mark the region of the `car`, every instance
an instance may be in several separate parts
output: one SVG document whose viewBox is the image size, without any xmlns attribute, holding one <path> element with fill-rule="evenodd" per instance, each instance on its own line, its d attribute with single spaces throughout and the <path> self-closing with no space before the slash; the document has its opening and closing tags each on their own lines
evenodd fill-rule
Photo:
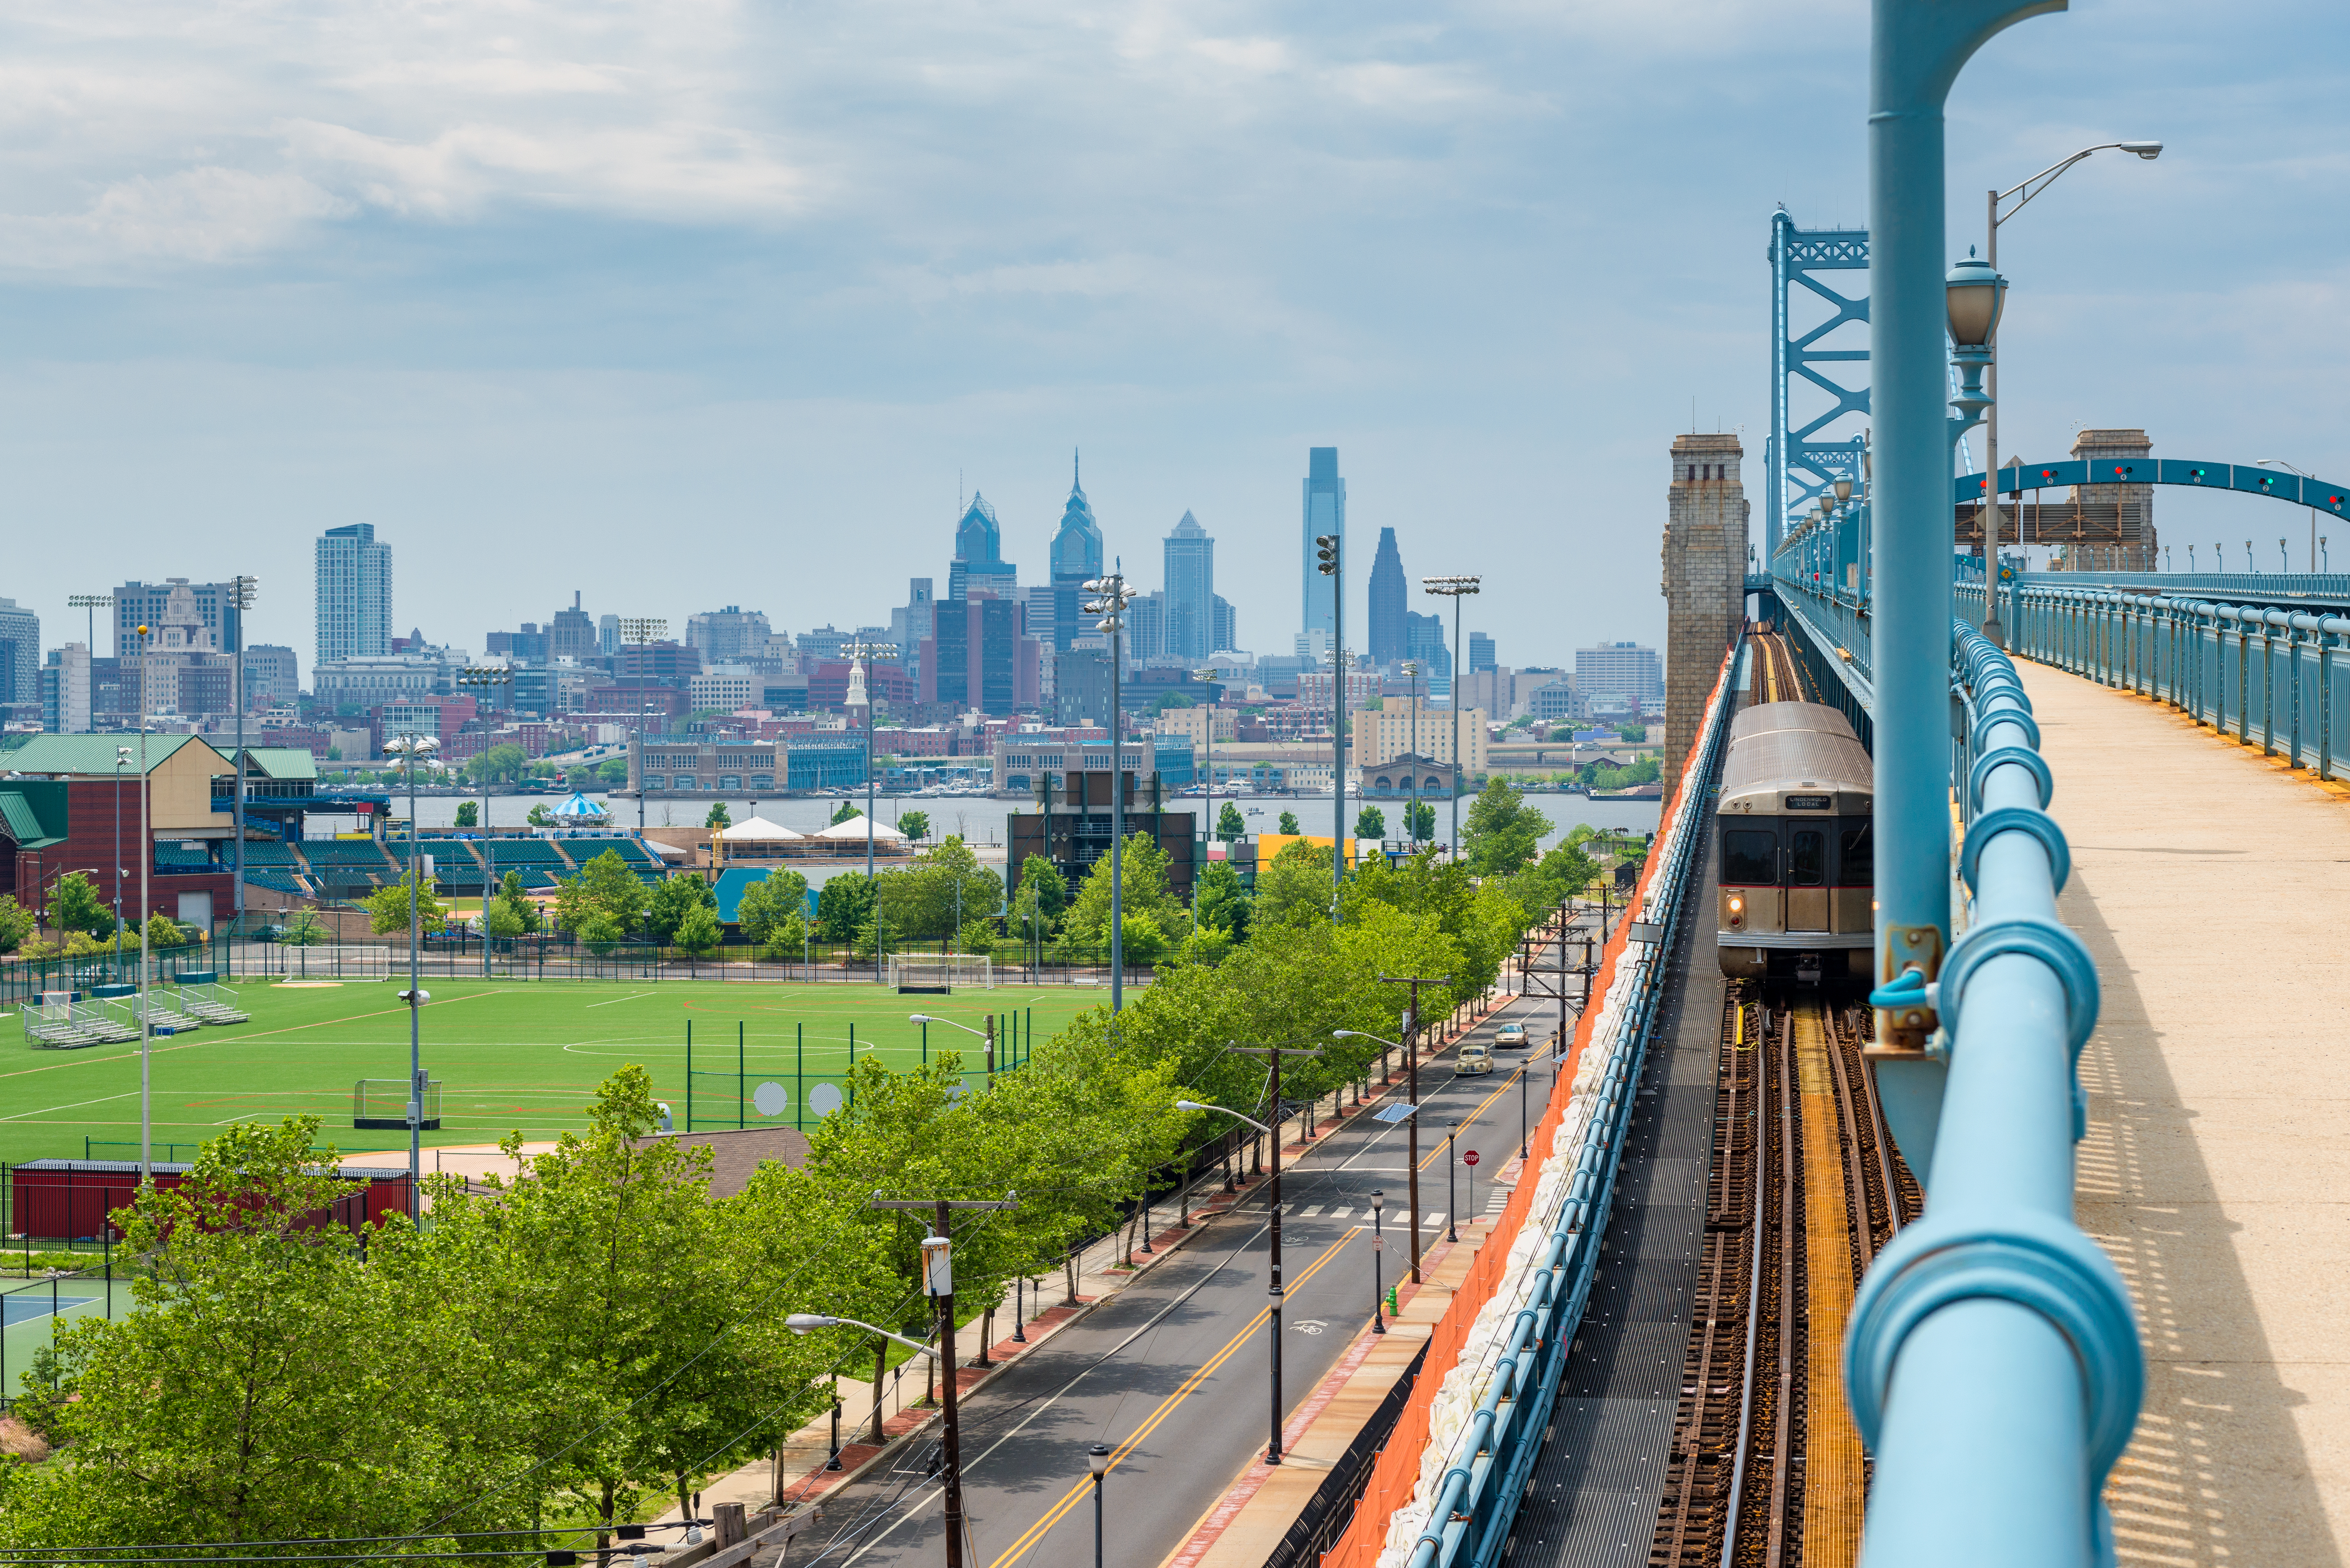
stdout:
<svg viewBox="0 0 2350 1568">
<path fill-rule="evenodd" d="M 1522 1048 L 1527 1045 L 1528 1039 L 1525 1028 L 1522 1023 L 1505 1023 L 1498 1027 L 1493 1044 L 1496 1048 Z"/>
<path fill-rule="evenodd" d="M 1457 1075 L 1480 1075 L 1490 1074 L 1493 1068 L 1492 1047 L 1481 1042 L 1471 1042 L 1463 1044 L 1457 1054 L 1455 1069 Z"/>
</svg>

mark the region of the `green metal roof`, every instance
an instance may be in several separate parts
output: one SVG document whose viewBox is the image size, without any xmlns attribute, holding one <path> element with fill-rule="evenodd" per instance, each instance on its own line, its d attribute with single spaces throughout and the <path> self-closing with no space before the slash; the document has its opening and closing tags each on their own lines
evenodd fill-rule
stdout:
<svg viewBox="0 0 2350 1568">
<path fill-rule="evenodd" d="M 18 774 L 109 776 L 116 773 L 118 745 L 130 748 L 130 760 L 124 767 L 124 776 L 137 776 L 140 742 L 139 735 L 113 733 L 73 734 L 44 733 L 32 736 L 21 746 L 0 757 L 0 765 Z M 144 741 L 148 772 L 151 772 L 184 746 L 193 744 L 212 749 L 201 737 L 184 734 L 149 734 Z M 222 772 L 231 771 L 226 757 L 218 757 Z"/>
<path fill-rule="evenodd" d="M 22 782 L 0 789 L 0 828 L 22 849 L 40 849 L 64 841 L 67 836 L 67 796 L 63 784 L 53 783 Z"/>
<path fill-rule="evenodd" d="M 316 780 L 318 776 L 314 754 L 306 747 L 273 747 L 253 746 L 246 749 L 252 766 L 247 777 L 256 774 L 276 781 Z"/>
</svg>

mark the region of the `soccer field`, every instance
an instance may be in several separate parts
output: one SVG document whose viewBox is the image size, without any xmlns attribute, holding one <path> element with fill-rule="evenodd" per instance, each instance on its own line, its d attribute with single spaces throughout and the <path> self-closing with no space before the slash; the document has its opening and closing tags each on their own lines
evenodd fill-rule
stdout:
<svg viewBox="0 0 2350 1568">
<path fill-rule="evenodd" d="M 1107 999 L 1097 991 L 1063 987 L 964 989 L 949 995 L 899 995 L 879 985 L 433 981 L 422 1016 L 422 1064 L 442 1088 L 440 1129 L 423 1134 L 426 1146 L 492 1143 L 515 1130 L 538 1139 L 581 1128 L 594 1086 L 626 1064 L 643 1065 L 682 1129 L 691 1108 L 694 1127 L 811 1124 L 831 1106 L 852 1051 L 902 1069 L 923 1060 L 925 1029 L 907 1020 L 915 1012 L 983 1029 L 991 1013 L 999 1021 L 998 1066 L 1010 1065 L 1014 1026 L 1022 1050 Z M 409 1022 L 399 982 L 244 983 L 235 992 L 251 1022 L 157 1039 L 151 1051 L 154 1158 L 184 1159 L 227 1124 L 309 1112 L 321 1117 L 321 1139 L 347 1152 L 407 1150 L 404 1130 L 353 1128 L 353 1089 L 359 1079 L 403 1080 L 408 1073 Z M 135 1044 L 61 1051 L 30 1047 L 13 1014 L 0 1021 L 0 1158 L 138 1158 L 140 1052 Z M 952 1051 L 974 1075 L 985 1065 L 982 1040 L 936 1023 L 927 1027 L 929 1054 Z"/>
</svg>

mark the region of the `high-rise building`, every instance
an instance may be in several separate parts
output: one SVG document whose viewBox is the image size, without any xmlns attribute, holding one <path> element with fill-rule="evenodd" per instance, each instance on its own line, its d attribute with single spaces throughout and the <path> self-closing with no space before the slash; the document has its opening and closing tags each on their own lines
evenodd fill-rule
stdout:
<svg viewBox="0 0 2350 1568">
<path fill-rule="evenodd" d="M 1494 670 L 1497 666 L 1493 639 L 1488 634 L 1478 632 L 1470 632 L 1467 637 L 1467 670 L 1471 673 Z"/>
<path fill-rule="evenodd" d="M 1163 564 L 1166 601 L 1165 653 L 1170 656 L 1200 662 L 1216 650 L 1214 605 L 1214 542 L 1188 509 L 1163 544 Z"/>
<path fill-rule="evenodd" d="M 1049 626 L 1032 618 L 1029 625 L 1040 632 L 1047 632 L 1056 651 L 1068 649 L 1076 638 L 1092 629 L 1092 622 L 1081 609 L 1087 597 L 1081 585 L 1101 575 L 1104 556 L 1101 531 L 1080 483 L 1081 475 L 1073 458 L 1073 487 L 1051 546 L 1049 574 L 1054 612 Z"/>
<path fill-rule="evenodd" d="M 1665 697 L 1664 670 L 1657 649 L 1627 641 L 1604 643 L 1575 650 L 1574 687 L 1578 701 L 1586 711 L 1651 708 L 1661 702 Z"/>
<path fill-rule="evenodd" d="M 1419 663 L 1421 689 L 1430 699 L 1451 700 L 1452 660 L 1446 639 L 1446 628 L 1441 615 L 1406 612 L 1406 639 L 1405 658 Z"/>
<path fill-rule="evenodd" d="M 92 660 L 87 645 L 76 642 L 50 651 L 39 672 L 43 730 L 50 732 L 86 733 L 92 730 Z"/>
<path fill-rule="evenodd" d="M 592 659 L 600 656 L 601 650 L 596 623 L 583 611 L 579 591 L 575 590 L 574 606 L 557 612 L 548 628 L 548 655 L 550 659 Z"/>
<path fill-rule="evenodd" d="M 232 585 L 219 582 L 196 584 L 184 577 L 170 577 L 160 583 L 127 582 L 114 589 L 114 657 L 131 658 L 139 651 L 138 627 L 161 624 L 175 590 L 183 587 L 190 591 L 176 613 L 185 614 L 190 604 L 209 636 L 212 648 L 233 650 L 237 643 L 239 613 L 233 601 Z"/>
<path fill-rule="evenodd" d="M 1382 527 L 1368 577 L 1367 626 L 1364 645 L 1373 664 L 1382 669 L 1397 664 L 1409 656 L 1406 651 L 1406 618 L 1409 612 L 1409 594 L 1393 527 Z"/>
<path fill-rule="evenodd" d="M 38 616 L 12 598 L 0 598 L 0 703 L 36 703 L 40 698 L 41 644 Z"/>
<path fill-rule="evenodd" d="M 299 691 L 299 667 L 297 652 L 289 646 L 260 644 L 248 647 L 245 650 L 244 681 L 247 709 L 264 709 L 295 701 Z"/>
<path fill-rule="evenodd" d="M 372 524 L 358 524 L 327 530 L 317 540 L 316 553 L 316 644 L 313 662 L 390 655 L 392 638 L 392 554 L 389 545 L 376 541 Z"/>
<path fill-rule="evenodd" d="M 598 617 L 597 629 L 598 650 L 600 656 L 609 657 L 617 654 L 622 646 L 619 618 L 616 614 L 606 614 Z"/>
<path fill-rule="evenodd" d="M 741 610 L 740 607 L 730 605 L 718 611 L 699 613 L 689 618 L 686 642 L 702 654 L 705 666 L 743 664 L 764 656 L 771 628 L 764 612 Z"/>
<path fill-rule="evenodd" d="M 1235 611 L 1232 604 L 1221 596 L 1215 596 L 1212 599 L 1211 655 L 1238 650 Z"/>
<path fill-rule="evenodd" d="M 891 609 L 889 639 L 900 650 L 901 668 L 912 678 L 919 678 L 918 651 L 922 641 L 933 634 L 936 613 L 934 578 L 916 577 L 909 579 L 909 591 L 906 605 Z"/>
<path fill-rule="evenodd" d="M 1309 472 L 1304 483 L 1304 504 L 1301 556 L 1303 576 L 1301 629 L 1331 633 L 1336 618 L 1335 581 L 1320 573 L 1315 545 L 1317 536 L 1336 534 L 1344 542 L 1346 494 L 1345 481 L 1339 476 L 1337 449 L 1334 447 L 1309 448 Z"/>
<path fill-rule="evenodd" d="M 1037 703 L 1038 661 L 1036 642 L 1024 634 L 1023 605 L 1014 599 L 996 597 L 982 588 L 962 602 L 941 607 L 936 616 L 933 635 L 920 646 L 921 701 L 948 704 L 958 711 L 976 711 L 999 717 Z"/>
<path fill-rule="evenodd" d="M 948 599 L 962 602 L 974 591 L 985 591 L 1007 601 L 1016 583 L 1016 566 L 1001 557 L 1001 531 L 995 511 L 976 491 L 955 527 L 955 554 L 951 566 Z"/>
<path fill-rule="evenodd" d="M 1137 595 L 1128 607 L 1126 620 L 1126 659 L 1135 665 L 1170 658 L 1168 639 L 1169 625 L 1168 598 L 1164 590 L 1155 590 L 1146 595 Z"/>
</svg>

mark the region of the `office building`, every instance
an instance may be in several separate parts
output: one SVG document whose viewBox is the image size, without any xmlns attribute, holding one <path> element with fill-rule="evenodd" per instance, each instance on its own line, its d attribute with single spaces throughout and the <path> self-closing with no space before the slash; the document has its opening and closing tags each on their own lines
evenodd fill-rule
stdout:
<svg viewBox="0 0 2350 1568">
<path fill-rule="evenodd" d="M 1344 551 L 1346 493 L 1345 483 L 1338 473 L 1337 448 L 1332 447 L 1309 448 L 1309 472 L 1305 481 L 1301 553 L 1303 576 L 1301 629 L 1331 634 L 1336 618 L 1335 582 L 1321 574 L 1315 544 L 1317 536 L 1337 535 Z"/>
<path fill-rule="evenodd" d="M 12 598 L 0 598 L 0 703 L 37 703 L 40 694 L 41 640 L 38 616 Z"/>
<path fill-rule="evenodd" d="M 372 524 L 360 524 L 329 529 L 318 538 L 316 550 L 316 641 L 313 662 L 389 656 L 392 650 L 392 558 L 390 545 L 377 541 Z"/>
<path fill-rule="evenodd" d="M 944 703 L 959 712 L 973 711 L 1001 716 L 1037 704 L 1038 660 L 1036 642 L 1025 634 L 1024 607 L 1014 599 L 975 589 L 963 601 L 939 606 L 932 637 L 920 645 L 920 700 L 926 703 Z"/>
<path fill-rule="evenodd" d="M 1452 658 L 1446 640 L 1447 629 L 1441 615 L 1406 612 L 1406 658 L 1419 663 L 1421 689 L 1430 699 L 1441 698 L 1449 701 L 1451 691 Z"/>
<path fill-rule="evenodd" d="M 1493 639 L 1488 633 L 1470 632 L 1467 637 L 1467 670 L 1471 673 L 1492 670 L 1497 667 Z"/>
<path fill-rule="evenodd" d="M 244 656 L 245 703 L 249 711 L 293 702 L 298 697 L 300 687 L 298 656 L 290 646 L 263 644 L 247 647 Z"/>
<path fill-rule="evenodd" d="M 1081 476 L 1073 456 L 1073 487 L 1051 545 L 1049 577 L 1053 618 L 1047 622 L 1032 618 L 1029 624 L 1043 638 L 1047 631 L 1053 650 L 1062 652 L 1072 647 L 1075 639 L 1093 629 L 1094 618 L 1086 615 L 1082 607 L 1087 597 L 1082 584 L 1102 575 L 1104 556 L 1101 531 L 1080 483 Z"/>
<path fill-rule="evenodd" d="M 1406 618 L 1409 612 L 1409 593 L 1393 527 L 1382 528 L 1368 577 L 1367 628 L 1362 644 L 1375 666 L 1384 669 L 1395 666 L 1409 656 L 1406 650 Z"/>
<path fill-rule="evenodd" d="M 771 630 L 767 618 L 762 612 L 743 610 L 731 604 L 721 610 L 696 614 L 689 618 L 685 642 L 701 652 L 705 667 L 725 664 L 745 664 L 764 657 Z"/>
<path fill-rule="evenodd" d="M 43 729 L 52 733 L 88 733 L 93 729 L 92 702 L 92 661 L 88 645 L 78 642 L 49 651 L 39 674 Z"/>
<path fill-rule="evenodd" d="M 976 491 L 955 527 L 955 554 L 950 568 L 949 601 L 961 602 L 976 591 L 983 591 L 1007 603 L 1017 584 L 1016 566 L 1002 558 L 1001 532 L 995 511 Z"/>
<path fill-rule="evenodd" d="M 907 603 L 891 610 L 889 639 L 900 650 L 901 660 L 912 674 L 920 641 L 932 635 L 935 623 L 934 579 L 928 577 L 910 578 Z"/>
<path fill-rule="evenodd" d="M 618 653 L 622 645 L 619 622 L 620 618 L 615 614 L 606 614 L 598 618 L 597 627 L 598 651 L 600 656 L 608 657 Z"/>
<path fill-rule="evenodd" d="M 1163 567 L 1166 616 L 1163 649 L 1168 656 L 1196 662 L 1206 659 L 1219 646 L 1215 639 L 1214 541 L 1188 509 L 1163 543 Z"/>
<path fill-rule="evenodd" d="M 570 659 L 582 662 L 601 657 L 600 640 L 596 624 L 582 609 L 579 592 L 575 590 L 574 606 L 557 612 L 547 628 L 547 655 L 550 659 Z"/>
<path fill-rule="evenodd" d="M 114 657 L 131 658 L 139 652 L 137 628 L 141 625 L 154 626 L 163 620 L 174 592 L 183 587 L 189 591 L 172 613 L 184 617 L 192 611 L 209 637 L 209 647 L 229 652 L 236 647 L 239 631 L 239 613 L 234 605 L 232 585 L 222 582 L 194 583 L 184 577 L 172 577 L 159 583 L 128 582 L 114 589 Z"/>
<path fill-rule="evenodd" d="M 1111 670 L 1108 652 L 1102 648 L 1072 649 L 1055 654 L 1052 712 L 1056 725 L 1065 726 L 1108 726 L 1111 700 Z"/>
<path fill-rule="evenodd" d="M 1581 711 L 1586 713 L 1623 711 L 1638 711 L 1662 705 L 1665 691 L 1662 665 L 1657 649 L 1626 641 L 1603 643 L 1575 651 L 1574 688 Z"/>
<path fill-rule="evenodd" d="M 1374 710 L 1357 713 L 1352 751 L 1357 766 L 1367 768 L 1382 767 L 1399 757 L 1414 756 L 1449 766 L 1453 759 L 1454 715 L 1450 708 L 1430 708 L 1424 700 L 1416 705 L 1410 697 L 1387 697 Z M 1461 712 L 1458 729 L 1464 779 L 1472 781 L 1486 773 L 1488 763 L 1488 717 L 1484 710 L 1471 708 Z"/>
<path fill-rule="evenodd" d="M 1239 644 L 1236 627 L 1236 616 L 1233 607 L 1220 595 L 1212 597 L 1211 657 L 1238 651 Z"/>
</svg>

